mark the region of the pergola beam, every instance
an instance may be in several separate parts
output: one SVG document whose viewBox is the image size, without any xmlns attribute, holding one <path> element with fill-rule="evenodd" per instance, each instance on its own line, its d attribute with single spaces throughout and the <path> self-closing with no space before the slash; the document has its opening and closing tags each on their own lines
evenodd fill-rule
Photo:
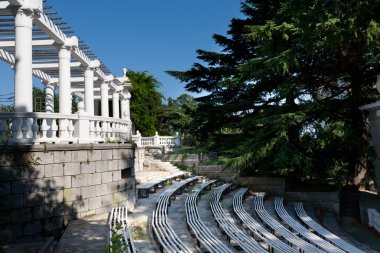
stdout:
<svg viewBox="0 0 380 253">
<path fill-rule="evenodd" d="M 84 81 L 84 77 L 71 77 L 70 82 L 73 83 L 83 83 Z M 59 81 L 59 79 L 57 78 L 53 78 L 50 80 L 54 83 L 58 83 Z M 99 78 L 95 77 L 94 76 L 94 81 L 95 81 Z"/>
<path fill-rule="evenodd" d="M 14 67 L 15 63 L 15 59 L 14 55 L 10 54 L 10 53 L 2 49 L 0 49 L 0 60 L 1 60 L 7 63 L 13 67 Z M 40 79 L 41 81 L 46 82 L 51 82 L 53 78 L 52 79 L 49 75 L 42 71 L 37 69 L 33 69 L 32 71 L 33 75 L 34 76 Z"/>
<path fill-rule="evenodd" d="M 39 62 L 37 63 L 33 63 L 32 67 L 34 68 L 32 69 L 41 69 L 58 70 L 59 68 L 59 63 L 57 62 L 49 62 L 44 63 Z M 81 63 L 79 62 L 71 62 L 70 64 L 71 68 L 76 68 L 81 66 Z"/>
<path fill-rule="evenodd" d="M 51 39 L 46 39 L 42 40 L 33 40 L 32 43 L 33 48 L 50 48 L 55 45 L 55 41 Z M 4 40 L 0 41 L 0 49 L 4 49 L 13 48 L 15 47 L 15 41 L 13 40 Z"/>
</svg>

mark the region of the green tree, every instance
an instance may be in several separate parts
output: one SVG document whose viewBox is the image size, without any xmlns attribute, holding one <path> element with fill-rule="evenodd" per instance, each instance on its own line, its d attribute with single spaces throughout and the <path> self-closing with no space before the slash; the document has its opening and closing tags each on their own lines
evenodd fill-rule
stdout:
<svg viewBox="0 0 380 253">
<path fill-rule="evenodd" d="M 168 98 L 167 105 L 162 105 L 162 111 L 159 118 L 160 124 L 160 134 L 167 135 L 175 135 L 177 132 L 181 134 L 183 138 L 183 142 L 186 144 L 192 145 L 196 142 L 192 134 L 194 126 L 193 118 L 197 107 L 197 103 L 192 96 L 187 94 L 183 94 L 175 99 L 171 98 Z"/>
<path fill-rule="evenodd" d="M 132 84 L 133 88 L 131 92 L 131 102 L 130 106 L 131 114 L 131 119 L 134 125 L 135 129 L 140 131 L 143 136 L 150 136 L 154 135 L 159 128 L 159 123 L 158 116 L 160 112 L 162 103 L 163 95 L 156 90 L 161 86 L 157 79 L 147 72 L 142 72 L 128 71 L 127 76 Z"/>
<path fill-rule="evenodd" d="M 376 76 L 379 71 L 379 42 L 380 30 L 378 13 L 380 5 L 377 1 L 311 1 L 303 3 L 294 0 L 280 1 L 269 1 L 247 0 L 242 3 L 242 11 L 247 17 L 242 20 L 232 20 L 227 36 L 214 36 L 217 43 L 223 47 L 222 53 L 198 51 L 198 58 L 206 62 L 207 67 L 196 63 L 191 70 L 183 72 L 169 72 L 187 84 L 186 88 L 192 91 L 207 91 L 211 93 L 199 107 L 202 111 L 205 128 L 199 132 L 204 134 L 206 129 L 211 129 L 211 138 L 217 146 L 227 149 L 224 144 L 231 136 L 234 141 L 229 143 L 236 148 L 231 156 L 235 165 L 249 174 L 260 173 L 278 175 L 291 175 L 301 178 L 324 178 L 344 175 L 344 180 L 351 181 L 369 164 L 370 154 L 367 129 L 365 123 L 365 116 L 358 106 L 377 100 L 376 92 L 373 88 Z M 240 56 L 240 49 L 247 52 Z"/>
</svg>

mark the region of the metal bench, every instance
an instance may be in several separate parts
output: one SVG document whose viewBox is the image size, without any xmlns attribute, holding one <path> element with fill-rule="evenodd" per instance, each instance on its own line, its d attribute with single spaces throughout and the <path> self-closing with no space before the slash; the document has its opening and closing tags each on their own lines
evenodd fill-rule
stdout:
<svg viewBox="0 0 380 253">
<path fill-rule="evenodd" d="M 357 248 L 346 241 L 337 236 L 312 219 L 305 211 L 301 202 L 295 202 L 294 205 L 297 216 L 310 228 L 312 229 L 323 238 L 328 241 L 347 252 L 352 253 L 365 253 L 365 252 Z"/>
<path fill-rule="evenodd" d="M 299 233 L 302 237 L 306 239 L 312 244 L 313 244 L 318 247 L 327 252 L 338 253 L 344 253 L 346 252 L 336 247 L 332 244 L 331 243 L 326 241 L 320 237 L 313 233 L 303 226 L 297 221 L 291 217 L 285 209 L 283 205 L 283 198 L 276 197 L 274 202 L 275 208 L 276 211 L 281 220 L 287 224 L 295 231 Z"/>
<path fill-rule="evenodd" d="M 178 179 L 185 176 L 188 173 L 184 172 L 177 172 L 177 173 L 158 179 L 157 179 L 147 182 L 137 185 L 138 198 L 147 198 L 149 197 L 149 193 L 155 193 L 158 187 L 163 186 L 164 186 L 165 183 L 170 180 Z"/>
<path fill-rule="evenodd" d="M 199 197 L 201 192 L 205 189 L 210 187 L 217 182 L 214 180 L 209 180 L 196 187 L 193 193 L 189 194 L 186 199 L 185 203 L 186 211 L 186 220 L 190 231 L 196 238 L 198 247 L 203 246 L 207 249 L 208 252 L 215 253 L 233 253 L 230 249 L 214 235 L 202 221 L 200 218 L 197 207 L 197 200 Z"/>
<path fill-rule="evenodd" d="M 223 192 L 231 187 L 231 184 L 224 184 L 214 191 L 213 194 L 210 205 L 213 216 L 219 227 L 226 235 L 227 239 L 230 243 L 235 242 L 243 251 L 248 252 L 254 252 L 265 253 L 268 251 L 258 244 L 253 238 L 237 227 L 234 223 L 229 220 L 229 218 L 224 211 L 220 203 L 221 195 L 222 197 Z"/>
<path fill-rule="evenodd" d="M 268 214 L 264 207 L 264 194 L 260 194 L 254 197 L 254 204 L 255 210 L 259 217 L 260 217 L 261 221 L 268 225 L 273 231 L 273 233 L 276 232 L 280 235 L 293 246 L 298 247 L 301 252 L 314 253 L 323 253 L 324 251 L 311 244 L 299 237 L 283 226 L 283 225 Z"/>
<path fill-rule="evenodd" d="M 243 225 L 245 227 L 249 229 L 253 235 L 261 239 L 268 244 L 268 252 L 274 252 L 275 249 L 277 252 L 292 253 L 298 253 L 298 251 L 282 241 L 277 237 L 268 231 L 258 222 L 245 210 L 243 206 L 243 202 L 244 196 L 248 190 L 247 188 L 240 188 L 235 194 L 233 200 L 233 208 L 235 213 L 239 218 Z"/>
<path fill-rule="evenodd" d="M 113 207 L 110 213 L 109 224 L 110 233 L 109 235 L 111 240 L 112 234 L 112 230 L 113 231 L 122 235 L 122 245 L 126 245 L 126 250 L 123 250 L 124 253 L 136 253 L 136 249 L 133 242 L 132 235 L 132 234 L 128 225 L 127 212 L 127 208 L 124 206 L 120 207 Z M 118 224 L 120 227 L 121 225 L 121 230 L 117 231 Z M 110 239 L 110 244 L 113 244 L 112 243 Z"/>
<path fill-rule="evenodd" d="M 182 189 L 191 183 L 197 181 L 203 177 L 198 176 L 185 179 L 180 182 L 174 184 L 164 191 L 159 197 L 156 204 L 156 208 L 153 212 L 152 219 L 152 225 L 154 238 L 159 242 L 160 252 L 175 252 L 192 253 L 181 240 L 167 222 L 168 206 L 170 206 L 171 197 L 179 190 Z"/>
</svg>

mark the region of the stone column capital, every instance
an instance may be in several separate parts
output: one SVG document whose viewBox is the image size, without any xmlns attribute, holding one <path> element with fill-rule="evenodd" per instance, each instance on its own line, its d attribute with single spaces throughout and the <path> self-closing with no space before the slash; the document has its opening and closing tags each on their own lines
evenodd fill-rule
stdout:
<svg viewBox="0 0 380 253">
<path fill-rule="evenodd" d="M 28 9 L 18 8 L 18 9 L 14 11 L 15 19 L 15 27 L 24 27 L 30 29 L 32 29 L 33 25 L 33 18 L 35 17 L 34 12 Z"/>
<path fill-rule="evenodd" d="M 101 85 L 101 90 L 109 90 L 109 86 L 108 82 L 103 82 Z"/>
<path fill-rule="evenodd" d="M 70 60 L 71 59 L 71 55 L 72 47 L 70 46 L 65 45 L 61 46 L 61 47 L 59 51 L 59 59 L 66 59 Z"/>
</svg>

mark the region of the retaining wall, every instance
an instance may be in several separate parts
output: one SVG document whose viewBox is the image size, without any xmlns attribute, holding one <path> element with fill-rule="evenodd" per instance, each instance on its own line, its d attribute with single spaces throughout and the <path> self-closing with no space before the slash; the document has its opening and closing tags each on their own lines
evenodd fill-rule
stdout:
<svg viewBox="0 0 380 253">
<path fill-rule="evenodd" d="M 4 146 L 0 148 L 0 195 L 4 202 L 0 207 L 1 218 L 3 223 L 0 228 L 0 240 L 7 241 L 24 236 L 32 236 L 38 234 L 56 234 L 66 225 L 70 219 L 104 213 L 109 211 L 113 205 L 127 204 L 129 209 L 133 209 L 135 205 L 134 149 L 131 144 L 69 144 L 65 145 L 53 144 L 52 145 L 16 146 Z"/>
<path fill-rule="evenodd" d="M 285 192 L 284 195 L 284 199 L 290 201 L 300 201 L 304 203 L 306 205 L 311 205 L 315 207 L 322 208 L 320 209 L 331 211 L 335 214 L 338 215 L 340 212 L 340 204 L 339 193 L 338 191 L 336 192 Z"/>
<path fill-rule="evenodd" d="M 162 158 L 163 162 L 164 161 L 170 162 L 174 164 L 178 163 L 185 166 L 189 167 L 198 166 L 199 164 L 199 158 L 197 154 L 165 154 Z"/>
</svg>

